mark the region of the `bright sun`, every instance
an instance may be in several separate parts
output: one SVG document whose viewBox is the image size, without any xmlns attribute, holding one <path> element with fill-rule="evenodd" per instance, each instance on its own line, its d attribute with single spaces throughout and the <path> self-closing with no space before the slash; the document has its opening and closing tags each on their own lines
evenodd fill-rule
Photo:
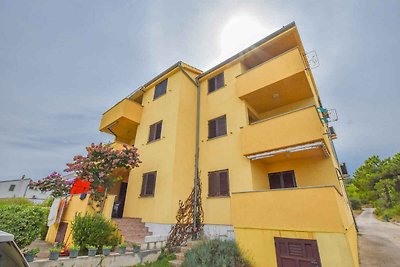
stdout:
<svg viewBox="0 0 400 267">
<path fill-rule="evenodd" d="M 264 37 L 268 33 L 268 29 L 264 27 L 253 17 L 245 15 L 239 15 L 241 16 L 236 16 L 229 20 L 225 27 L 223 28 L 220 41 L 221 47 L 222 57 L 230 56 L 242 50 Z"/>
</svg>

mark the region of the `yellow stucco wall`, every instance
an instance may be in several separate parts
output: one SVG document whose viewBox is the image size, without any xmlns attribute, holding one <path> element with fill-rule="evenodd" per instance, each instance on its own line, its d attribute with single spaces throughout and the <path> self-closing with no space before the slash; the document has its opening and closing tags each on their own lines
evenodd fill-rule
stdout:
<svg viewBox="0 0 400 267">
<path fill-rule="evenodd" d="M 247 122 L 247 116 L 245 103 L 238 98 L 235 91 L 236 76 L 240 74 L 241 68 L 240 63 L 232 66 L 224 71 L 225 83 L 226 86 L 208 94 L 208 85 L 207 80 L 201 82 L 200 88 L 201 92 L 200 135 L 200 154 L 199 169 L 201 173 L 201 178 L 203 182 L 203 207 L 205 215 L 205 223 L 214 224 L 231 224 L 230 203 L 229 197 L 213 198 L 208 198 L 208 172 L 225 169 L 229 169 L 229 184 L 231 192 L 242 190 L 249 190 L 253 188 L 251 176 L 250 162 L 241 154 L 240 128 L 246 126 Z M 208 121 L 222 115 L 226 115 L 227 125 L 227 135 L 208 140 Z"/>
<path fill-rule="evenodd" d="M 68 207 L 65 210 L 61 219 L 61 223 L 62 222 L 68 223 L 68 227 L 65 235 L 64 242 L 67 246 L 72 243 L 73 239 L 71 232 L 72 230 L 72 223 L 76 214 L 92 213 L 99 209 L 93 209 L 94 206 L 89 204 L 90 195 L 87 195 L 85 199 L 81 200 L 79 195 L 71 195 L 70 199 L 68 203 Z M 108 195 L 108 196 L 104 205 L 104 208 L 102 213 L 106 218 L 111 219 L 112 208 L 115 199 L 115 195 Z M 46 242 L 54 243 L 57 233 L 59 225 L 56 223 L 49 227 L 46 237 Z"/>
<path fill-rule="evenodd" d="M 143 109 L 141 122 L 137 130 L 135 145 L 139 151 L 142 164 L 130 172 L 128 187 L 124 211 L 124 217 L 135 217 L 142 218 L 144 222 L 167 223 L 174 223 L 179 199 L 184 200 L 188 197 L 193 185 L 195 142 L 196 100 L 197 90 L 193 83 L 180 71 L 166 76 L 168 83 L 166 94 L 153 101 L 155 84 L 148 87 L 143 96 Z M 156 183 L 154 196 L 148 197 L 140 197 L 143 173 L 157 171 Z M 163 121 L 161 139 L 147 144 L 150 125 L 161 120 Z"/>
</svg>

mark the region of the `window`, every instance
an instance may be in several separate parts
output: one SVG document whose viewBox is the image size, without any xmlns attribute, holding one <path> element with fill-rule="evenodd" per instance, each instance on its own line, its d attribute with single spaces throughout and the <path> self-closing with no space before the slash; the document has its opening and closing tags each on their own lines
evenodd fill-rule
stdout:
<svg viewBox="0 0 400 267">
<path fill-rule="evenodd" d="M 14 191 L 15 187 L 15 186 L 13 183 L 11 186 L 10 184 L 9 191 Z"/>
<path fill-rule="evenodd" d="M 289 188 L 297 187 L 294 172 L 292 169 L 291 171 L 289 171 L 273 173 L 268 174 L 269 177 L 270 189 Z"/>
<path fill-rule="evenodd" d="M 156 171 L 152 171 L 154 172 L 151 172 L 143 174 L 143 179 L 142 183 L 141 192 L 140 196 L 154 196 L 155 186 L 156 180 L 156 176 L 157 172 Z"/>
<path fill-rule="evenodd" d="M 155 90 L 153 100 L 154 100 L 163 95 L 166 93 L 168 79 L 166 79 L 164 80 L 155 86 Z"/>
<path fill-rule="evenodd" d="M 209 191 L 208 196 L 212 197 L 225 196 L 229 196 L 229 179 L 228 170 L 221 170 L 219 171 L 209 172 L 208 175 L 208 183 Z"/>
<path fill-rule="evenodd" d="M 208 93 L 210 93 L 224 86 L 225 85 L 224 78 L 224 72 L 221 73 L 208 80 Z"/>
<path fill-rule="evenodd" d="M 222 116 L 208 121 L 208 139 L 214 138 L 220 136 L 225 135 L 227 134 L 226 119 L 226 115 L 224 115 Z"/>
<path fill-rule="evenodd" d="M 151 141 L 159 140 L 161 138 L 162 122 L 163 121 L 160 121 L 150 126 L 150 129 L 148 142 L 153 142 Z"/>
</svg>

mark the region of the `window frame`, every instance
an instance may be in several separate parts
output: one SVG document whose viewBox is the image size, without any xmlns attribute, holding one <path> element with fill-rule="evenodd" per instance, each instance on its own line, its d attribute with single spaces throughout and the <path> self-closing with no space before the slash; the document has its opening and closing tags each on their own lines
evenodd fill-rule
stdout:
<svg viewBox="0 0 400 267">
<path fill-rule="evenodd" d="M 148 142 L 146 143 L 151 143 L 156 141 L 161 140 L 162 128 L 163 120 L 161 120 L 157 122 L 150 125 L 149 128 Z M 160 125 L 160 129 L 158 139 L 157 136 L 157 126 Z M 155 127 L 153 131 L 152 132 L 152 127 Z"/>
<path fill-rule="evenodd" d="M 269 182 L 270 190 L 276 190 L 292 188 L 297 188 L 297 183 L 295 174 L 294 170 L 287 170 L 289 171 L 285 171 L 270 173 L 268 173 L 268 178 Z M 278 188 L 271 188 L 271 181 L 272 175 L 279 175 L 280 187 Z M 290 173 L 292 176 L 292 182 L 293 186 L 289 187 L 285 187 L 285 183 L 283 175 Z"/>
<path fill-rule="evenodd" d="M 225 86 L 225 81 L 224 72 L 222 72 L 214 76 L 209 79 L 208 80 L 208 91 L 207 89 L 208 94 L 212 93 L 216 91 Z M 222 75 L 222 81 L 218 80 Z M 211 86 L 209 85 L 213 85 L 213 90 L 211 90 Z"/>
<path fill-rule="evenodd" d="M 227 119 L 226 114 L 223 115 L 210 120 L 208 120 L 208 140 L 223 136 L 226 136 L 228 131 L 227 130 Z M 215 136 L 211 136 L 210 133 L 210 126 L 215 120 Z M 224 131 L 220 132 L 219 130 L 220 126 L 219 123 L 222 123 L 219 121 L 223 118 L 225 123 L 224 127 Z"/>
<path fill-rule="evenodd" d="M 229 169 L 222 169 L 224 170 L 220 170 L 208 172 L 208 197 L 210 198 L 229 197 L 230 197 L 230 190 L 229 173 Z M 222 173 L 226 173 L 226 191 L 225 193 L 221 193 L 221 188 L 223 188 L 221 180 L 221 175 Z M 219 186 L 215 190 L 211 190 L 211 185 L 213 184 L 215 183 Z M 218 175 L 214 177 L 218 178 L 216 182 L 211 182 L 212 175 Z"/>
<path fill-rule="evenodd" d="M 11 184 L 8 191 L 10 192 L 14 192 L 16 187 L 16 185 L 15 184 Z"/>
<path fill-rule="evenodd" d="M 157 171 L 150 171 L 152 172 L 143 173 L 142 178 L 142 184 L 141 188 L 140 197 L 153 197 L 155 194 L 156 183 L 157 177 Z M 152 191 L 151 193 L 147 193 L 148 185 L 148 179 L 150 174 L 154 174 L 154 183 L 153 187 L 151 191 Z"/>
<path fill-rule="evenodd" d="M 153 101 L 157 99 L 166 94 L 168 85 L 168 79 L 169 78 L 165 79 L 159 83 L 155 85 L 153 100 Z M 156 90 L 159 89 L 159 91 Z M 165 87 L 164 85 L 165 82 Z M 156 93 L 158 92 L 159 94 Z"/>
</svg>

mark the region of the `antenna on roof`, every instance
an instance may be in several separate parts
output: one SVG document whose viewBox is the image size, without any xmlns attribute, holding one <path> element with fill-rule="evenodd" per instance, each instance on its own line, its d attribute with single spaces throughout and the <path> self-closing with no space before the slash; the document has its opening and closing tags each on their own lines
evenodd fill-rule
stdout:
<svg viewBox="0 0 400 267">
<path fill-rule="evenodd" d="M 308 52 L 306 52 L 305 56 L 306 56 L 308 63 L 310 67 L 310 69 L 313 69 L 319 67 L 319 60 L 317 54 L 315 50 Z"/>
</svg>

